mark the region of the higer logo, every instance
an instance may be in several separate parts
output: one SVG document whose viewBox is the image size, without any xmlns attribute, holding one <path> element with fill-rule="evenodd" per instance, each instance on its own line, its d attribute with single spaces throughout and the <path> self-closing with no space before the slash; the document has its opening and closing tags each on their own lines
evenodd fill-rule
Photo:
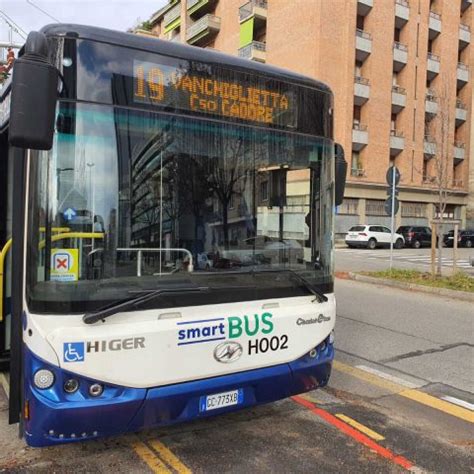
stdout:
<svg viewBox="0 0 474 474">
<path fill-rule="evenodd" d="M 106 340 L 88 341 L 86 344 L 86 353 L 99 352 L 113 351 L 130 350 L 141 349 L 145 348 L 145 337 L 129 337 L 131 338 L 117 339 Z"/>
</svg>

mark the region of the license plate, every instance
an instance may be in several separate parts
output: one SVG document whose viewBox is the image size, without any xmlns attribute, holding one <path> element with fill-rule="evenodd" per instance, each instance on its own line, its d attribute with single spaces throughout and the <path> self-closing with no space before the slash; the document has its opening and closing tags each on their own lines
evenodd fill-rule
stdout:
<svg viewBox="0 0 474 474">
<path fill-rule="evenodd" d="M 243 389 L 238 389 L 232 391 L 226 392 L 205 396 L 200 397 L 200 411 L 202 412 L 209 411 L 229 406 L 238 405 L 243 403 Z"/>
<path fill-rule="evenodd" d="M 349 237 L 352 238 L 356 238 L 357 236 L 357 234 L 349 234 Z"/>
<path fill-rule="evenodd" d="M 455 238 L 451 236 L 450 237 L 449 235 L 448 240 L 452 240 Z"/>
</svg>

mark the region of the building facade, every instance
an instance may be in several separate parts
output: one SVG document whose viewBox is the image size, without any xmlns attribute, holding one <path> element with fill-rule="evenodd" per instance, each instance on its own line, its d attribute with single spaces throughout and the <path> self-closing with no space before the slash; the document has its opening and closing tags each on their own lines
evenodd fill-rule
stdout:
<svg viewBox="0 0 474 474">
<path fill-rule="evenodd" d="M 445 217 L 460 219 L 463 226 L 474 220 L 474 162 L 470 145 L 472 140 L 472 68 L 473 48 L 471 44 L 472 0 L 250 0 L 173 0 L 151 17 L 152 34 L 161 38 L 209 48 L 282 67 L 316 78 L 328 84 L 334 92 L 335 138 L 344 147 L 349 165 L 345 201 L 337 210 L 336 232 L 341 235 L 352 225 L 359 223 L 390 223 L 383 206 L 387 196 L 386 171 L 394 163 L 402 173 L 399 189 L 400 210 L 396 217 L 396 225 L 425 225 L 440 213 L 439 194 L 443 195 L 441 209 Z"/>
</svg>

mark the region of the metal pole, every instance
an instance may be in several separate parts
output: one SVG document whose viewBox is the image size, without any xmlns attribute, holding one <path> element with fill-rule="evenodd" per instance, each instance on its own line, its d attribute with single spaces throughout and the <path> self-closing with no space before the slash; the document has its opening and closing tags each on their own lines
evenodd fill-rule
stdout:
<svg viewBox="0 0 474 474">
<path fill-rule="evenodd" d="M 458 230 L 459 224 L 455 222 L 454 226 L 454 230 L 453 253 L 453 274 L 455 274 L 457 270 L 457 259 L 458 239 Z"/>
<path fill-rule="evenodd" d="M 431 225 L 432 236 L 431 243 L 431 273 L 433 277 L 435 274 L 435 268 L 436 250 L 437 234 L 436 225 L 432 220 Z"/>
<path fill-rule="evenodd" d="M 163 230 L 163 152 L 161 149 L 160 154 L 160 226 L 159 233 L 160 245 L 160 249 L 162 249 L 163 241 L 163 234 L 162 236 Z M 159 272 L 161 276 L 162 270 L 162 251 L 159 254 Z"/>
<path fill-rule="evenodd" d="M 137 276 L 140 277 L 141 277 L 142 258 L 142 251 L 140 250 L 138 250 L 137 255 Z M 161 256 L 161 253 L 160 254 Z"/>
<path fill-rule="evenodd" d="M 394 228 L 395 194 L 395 167 L 393 164 L 392 169 L 392 185 L 391 200 L 392 198 L 391 205 L 391 231 L 390 254 L 390 272 L 392 271 L 393 259 L 393 248 L 394 232 Z"/>
</svg>

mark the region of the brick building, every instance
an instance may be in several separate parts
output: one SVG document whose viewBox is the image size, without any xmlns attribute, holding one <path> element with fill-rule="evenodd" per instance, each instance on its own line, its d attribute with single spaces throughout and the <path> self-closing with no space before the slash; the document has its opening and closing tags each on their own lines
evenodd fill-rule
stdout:
<svg viewBox="0 0 474 474">
<path fill-rule="evenodd" d="M 394 162 L 401 172 L 400 194 L 401 208 L 395 224 L 427 224 L 436 213 L 437 189 L 445 185 L 450 189 L 445 216 L 474 224 L 474 196 L 468 197 L 469 182 L 473 192 L 474 166 L 470 144 L 472 137 L 472 80 L 473 48 L 471 44 L 472 0 L 172 0 L 150 18 L 153 34 L 166 39 L 219 50 L 224 52 L 290 69 L 326 82 L 335 93 L 335 139 L 344 146 L 349 164 L 348 181 L 344 204 L 337 209 L 336 232 L 343 233 L 350 225 L 367 222 L 390 224 L 384 212 L 386 193 L 385 174 L 388 166 Z"/>
</svg>

